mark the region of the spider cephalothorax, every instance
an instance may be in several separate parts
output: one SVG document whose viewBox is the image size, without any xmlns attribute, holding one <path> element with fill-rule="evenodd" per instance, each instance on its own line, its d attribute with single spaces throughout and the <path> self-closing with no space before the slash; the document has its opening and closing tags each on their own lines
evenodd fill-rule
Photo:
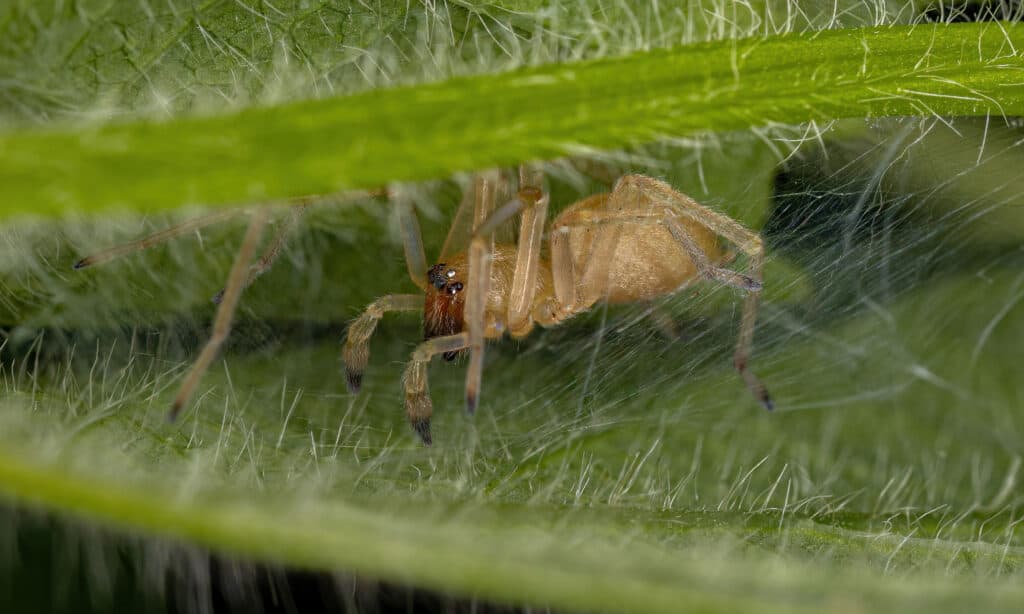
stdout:
<svg viewBox="0 0 1024 614">
<path fill-rule="evenodd" d="M 424 340 L 459 333 L 463 331 L 465 296 L 463 292 L 465 285 L 461 280 L 460 269 L 465 265 L 440 263 L 431 267 L 426 274 L 430 285 L 425 294 L 424 319 Z M 454 360 L 459 352 L 446 352 L 443 357 L 449 361 Z"/>
</svg>

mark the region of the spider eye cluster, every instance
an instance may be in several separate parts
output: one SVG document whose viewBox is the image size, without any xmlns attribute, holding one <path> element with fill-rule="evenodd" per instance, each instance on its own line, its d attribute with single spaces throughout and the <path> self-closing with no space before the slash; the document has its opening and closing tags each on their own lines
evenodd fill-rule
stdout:
<svg viewBox="0 0 1024 614">
<path fill-rule="evenodd" d="M 429 269 L 427 274 L 429 282 L 438 290 L 453 296 L 465 289 L 463 283 L 453 280 L 457 272 L 453 269 L 449 269 L 445 263 L 440 263 L 433 266 Z"/>
</svg>

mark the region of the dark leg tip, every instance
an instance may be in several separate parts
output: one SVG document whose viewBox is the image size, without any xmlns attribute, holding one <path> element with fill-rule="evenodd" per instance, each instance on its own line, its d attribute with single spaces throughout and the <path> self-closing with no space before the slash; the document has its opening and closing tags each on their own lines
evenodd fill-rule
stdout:
<svg viewBox="0 0 1024 614">
<path fill-rule="evenodd" d="M 175 400 L 172 404 L 171 408 L 167 416 L 167 421 L 170 423 L 174 423 L 181 412 L 183 404 L 180 400 Z"/>
<path fill-rule="evenodd" d="M 347 387 L 350 393 L 357 394 L 361 388 L 363 374 L 361 373 L 346 369 L 346 377 Z"/>
<path fill-rule="evenodd" d="M 474 415 L 478 405 L 478 397 L 474 394 L 466 394 L 466 411 L 468 415 Z"/>
<path fill-rule="evenodd" d="M 421 440 L 424 446 L 432 446 L 432 436 L 431 432 L 430 419 L 416 419 L 411 421 L 412 428 L 417 434 Z"/>
<path fill-rule="evenodd" d="M 218 305 L 222 302 L 225 291 L 223 289 L 211 298 L 211 303 Z"/>
<path fill-rule="evenodd" d="M 770 411 L 774 409 L 774 403 L 773 401 L 767 392 L 764 392 L 763 397 L 760 399 L 762 404 L 766 410 Z"/>
<path fill-rule="evenodd" d="M 91 264 L 88 258 L 83 258 L 75 263 L 73 266 L 73 270 L 80 270 L 87 267 Z"/>
</svg>

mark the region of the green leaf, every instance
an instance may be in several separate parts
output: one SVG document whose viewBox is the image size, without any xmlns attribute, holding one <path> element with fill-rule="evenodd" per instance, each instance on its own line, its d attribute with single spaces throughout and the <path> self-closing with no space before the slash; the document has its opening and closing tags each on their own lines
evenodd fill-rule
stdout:
<svg viewBox="0 0 1024 614">
<path fill-rule="evenodd" d="M 1024 113 L 1023 60 L 1015 49 L 1024 48 L 1024 31 L 1015 24 L 967 24 L 825 32 L 707 43 L 566 65 L 548 65 L 501 74 L 452 79 L 440 83 L 371 91 L 354 96 L 248 109 L 235 114 L 181 119 L 159 123 L 108 124 L 95 127 L 21 131 L 0 136 L 0 183 L 5 184 L 5 213 L 53 214 L 71 210 L 95 211 L 114 207 L 148 211 L 194 203 L 234 203 L 380 186 L 389 182 L 432 179 L 460 171 L 555 157 L 596 148 L 612 148 L 668 136 L 848 117 L 919 114 L 956 115 L 1011 115 Z"/>
</svg>

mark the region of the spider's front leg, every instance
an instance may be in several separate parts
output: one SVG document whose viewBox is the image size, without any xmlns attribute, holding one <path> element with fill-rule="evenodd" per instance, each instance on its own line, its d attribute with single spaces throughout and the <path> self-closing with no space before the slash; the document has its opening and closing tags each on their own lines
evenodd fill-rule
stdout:
<svg viewBox="0 0 1024 614">
<path fill-rule="evenodd" d="M 370 304 L 348 329 L 342 356 L 346 374 L 347 389 L 352 393 L 356 393 L 360 390 L 364 371 L 369 359 L 369 341 L 379 321 L 387 311 L 423 311 L 423 295 L 400 294 L 380 297 Z M 397 204 L 407 269 L 411 280 L 422 290 L 427 288 L 425 257 L 419 224 L 411 202 L 399 198 Z"/>
<path fill-rule="evenodd" d="M 369 341 L 379 321 L 387 311 L 423 311 L 423 297 L 419 295 L 388 295 L 376 299 L 349 327 L 343 351 L 343 361 L 346 373 L 347 389 L 352 393 L 356 393 L 360 390 L 364 371 L 369 359 Z"/>
<path fill-rule="evenodd" d="M 430 423 L 432 412 L 432 404 L 429 394 L 427 368 L 432 357 L 438 353 L 456 352 L 469 347 L 470 339 L 467 331 L 459 334 L 433 338 L 420 344 L 413 353 L 403 376 L 406 414 L 411 425 L 425 445 L 429 446 L 432 442 Z"/>
</svg>

